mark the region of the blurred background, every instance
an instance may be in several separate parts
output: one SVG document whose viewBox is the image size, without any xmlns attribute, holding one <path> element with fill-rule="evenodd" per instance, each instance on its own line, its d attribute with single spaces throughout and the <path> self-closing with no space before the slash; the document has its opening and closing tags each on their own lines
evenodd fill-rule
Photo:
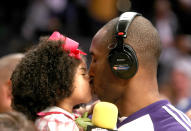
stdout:
<svg viewBox="0 0 191 131">
<path fill-rule="evenodd" d="M 132 1 L 126 0 L 27 0 L 16 3 L 10 7 L 11 1 L 4 1 L 2 0 L 0 6 L 0 57 L 11 53 L 27 51 L 30 47 L 37 44 L 40 36 L 50 35 L 55 30 L 59 31 L 65 35 L 72 38 L 80 43 L 85 52 L 87 52 L 91 43 L 91 40 L 95 33 L 107 22 L 113 18 L 119 16 L 122 12 L 129 11 L 135 11 L 140 13 L 145 17 L 149 19 L 157 29 L 161 38 L 163 49 L 160 59 L 158 73 L 159 89 L 162 97 L 169 99 L 175 106 L 185 112 L 191 107 L 191 25 L 191 0 L 131 0 Z"/>
</svg>

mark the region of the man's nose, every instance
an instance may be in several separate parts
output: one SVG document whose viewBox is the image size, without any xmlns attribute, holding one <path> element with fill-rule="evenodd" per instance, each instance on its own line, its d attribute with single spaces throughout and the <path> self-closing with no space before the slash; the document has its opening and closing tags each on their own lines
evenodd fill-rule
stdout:
<svg viewBox="0 0 191 131">
<path fill-rule="evenodd" d="M 89 75 L 90 79 L 92 77 L 94 77 L 95 73 L 94 75 L 94 71 L 93 64 L 91 62 L 89 69 L 89 73 L 88 71 Z"/>
</svg>

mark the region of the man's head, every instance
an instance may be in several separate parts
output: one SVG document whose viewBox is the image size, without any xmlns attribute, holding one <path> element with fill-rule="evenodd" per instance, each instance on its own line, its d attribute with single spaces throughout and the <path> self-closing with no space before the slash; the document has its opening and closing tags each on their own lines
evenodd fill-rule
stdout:
<svg viewBox="0 0 191 131">
<path fill-rule="evenodd" d="M 113 19 L 100 29 L 94 37 L 90 48 L 90 52 L 92 55 L 92 60 L 89 73 L 92 80 L 92 84 L 96 94 L 98 95 L 100 99 L 108 101 L 113 102 L 123 95 L 123 91 L 124 93 L 125 88 L 133 88 L 129 86 L 131 81 L 138 82 L 138 77 L 144 79 L 156 79 L 156 75 L 158 62 L 158 59 L 160 55 L 161 46 L 160 41 L 158 34 L 156 30 L 150 22 L 145 18 L 141 16 L 137 16 L 131 23 L 127 32 L 127 37 L 124 41 L 124 43 L 128 43 L 135 51 L 137 56 L 139 65 L 137 73 L 131 78 L 127 80 L 116 77 L 112 72 L 108 62 L 108 55 L 110 51 L 109 47 L 113 47 L 116 43 L 115 34 L 115 28 L 118 21 L 118 18 Z"/>
<path fill-rule="evenodd" d="M 36 127 L 35 127 L 34 123 L 31 122 L 33 121 L 28 120 L 25 115 L 19 112 L 14 111 L 10 111 L 10 112 L 1 113 L 0 116 L 0 127 L 1 131 L 37 131 Z"/>
<path fill-rule="evenodd" d="M 0 73 L 1 71 L 0 76 L 0 112 L 6 112 L 10 110 L 11 110 L 11 102 L 12 96 L 11 92 L 12 88 L 11 90 L 11 85 L 10 78 L 13 71 L 16 66 L 24 55 L 19 53 L 15 53 L 17 54 L 12 54 L 5 56 L 1 58 L 0 59 Z"/>
</svg>

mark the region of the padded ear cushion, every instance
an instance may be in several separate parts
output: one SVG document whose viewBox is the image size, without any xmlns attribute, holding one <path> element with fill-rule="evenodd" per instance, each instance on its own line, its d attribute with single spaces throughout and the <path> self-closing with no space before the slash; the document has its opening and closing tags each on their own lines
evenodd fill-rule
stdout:
<svg viewBox="0 0 191 131">
<path fill-rule="evenodd" d="M 127 52 L 129 53 L 127 54 L 129 54 L 132 61 L 131 70 L 132 70 L 131 74 L 133 74 L 131 76 L 135 75 L 136 71 L 137 73 L 138 67 L 138 59 L 136 53 L 133 48 L 129 45 L 125 43 L 123 44 L 124 46 L 124 51 Z"/>
<path fill-rule="evenodd" d="M 116 48 L 112 49 L 110 53 L 109 54 L 108 59 L 111 69 L 114 74 L 120 78 L 124 79 L 128 79 L 132 77 L 137 71 L 138 67 L 138 63 L 137 59 L 136 54 L 132 47 L 126 44 L 122 44 L 124 45 L 124 50 L 122 50 L 122 51 Z"/>
</svg>

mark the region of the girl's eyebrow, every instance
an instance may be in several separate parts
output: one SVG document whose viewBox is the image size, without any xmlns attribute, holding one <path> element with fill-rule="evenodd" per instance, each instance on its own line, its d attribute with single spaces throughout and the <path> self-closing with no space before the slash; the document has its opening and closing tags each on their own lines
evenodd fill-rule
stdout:
<svg viewBox="0 0 191 131">
<path fill-rule="evenodd" d="M 79 69 L 86 70 L 88 69 L 85 67 L 83 67 Z"/>
<path fill-rule="evenodd" d="M 87 68 L 85 67 L 80 67 L 80 70 L 87 71 Z"/>
</svg>

